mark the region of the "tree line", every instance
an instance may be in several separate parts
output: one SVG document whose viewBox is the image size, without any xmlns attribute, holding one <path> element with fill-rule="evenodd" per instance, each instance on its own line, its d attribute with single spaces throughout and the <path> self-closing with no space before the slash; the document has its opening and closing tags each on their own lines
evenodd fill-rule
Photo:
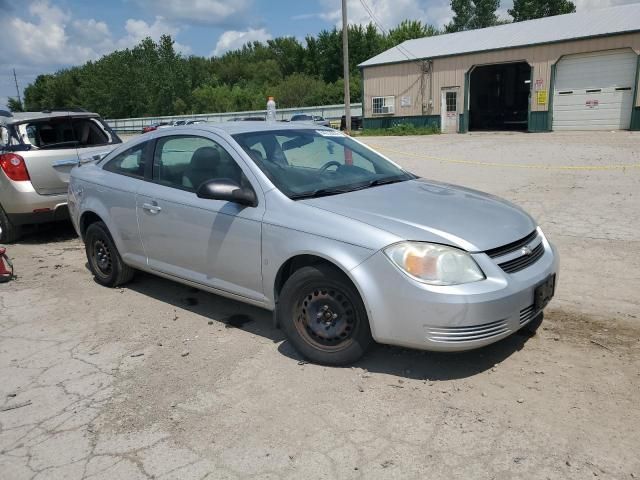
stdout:
<svg viewBox="0 0 640 480">
<path fill-rule="evenodd" d="M 174 39 L 164 34 L 157 43 L 148 37 L 133 48 L 115 51 L 94 61 L 37 77 L 24 91 L 24 109 L 36 111 L 53 108 L 82 107 L 110 118 L 238 111 L 263 109 L 268 95 L 275 96 L 280 108 L 343 103 L 342 52 L 342 32 L 334 27 L 315 36 L 308 35 L 303 43 L 292 37 L 280 37 L 264 42 L 253 42 L 217 57 L 182 56 L 174 48 Z M 382 31 L 373 24 L 348 26 L 351 101 L 361 100 L 361 80 L 357 65 L 381 52 L 410 39 L 491 26 L 503 23 L 496 14 L 500 0 L 452 0 L 453 20 L 441 30 L 416 20 L 405 20 L 389 31 Z M 573 2 L 566 0 L 514 0 L 513 8 L 508 11 L 515 22 L 576 11 Z M 16 99 L 9 99 L 9 108 L 15 112 L 23 107 Z"/>
</svg>

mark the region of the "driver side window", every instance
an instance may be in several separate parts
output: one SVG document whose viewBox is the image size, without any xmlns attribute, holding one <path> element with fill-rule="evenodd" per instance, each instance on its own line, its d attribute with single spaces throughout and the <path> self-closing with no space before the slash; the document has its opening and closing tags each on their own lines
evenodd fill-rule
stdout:
<svg viewBox="0 0 640 480">
<path fill-rule="evenodd" d="M 242 185 L 242 171 L 230 154 L 218 143 L 208 138 L 183 135 L 185 136 L 169 136 L 158 139 L 155 150 L 153 166 L 153 180 L 163 185 L 195 192 L 201 184 L 211 179 L 224 178 L 232 180 Z"/>
</svg>

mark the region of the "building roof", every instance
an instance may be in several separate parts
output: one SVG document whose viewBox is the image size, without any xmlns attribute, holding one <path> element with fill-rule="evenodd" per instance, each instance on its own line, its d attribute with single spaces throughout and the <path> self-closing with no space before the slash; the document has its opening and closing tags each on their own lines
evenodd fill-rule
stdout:
<svg viewBox="0 0 640 480">
<path fill-rule="evenodd" d="M 516 47 L 573 40 L 584 38 L 640 31 L 640 2 L 621 6 L 591 10 L 577 13 L 561 15 L 485 28 L 410 40 L 383 52 L 359 65 L 363 67 L 421 59 L 449 56 Z"/>
</svg>

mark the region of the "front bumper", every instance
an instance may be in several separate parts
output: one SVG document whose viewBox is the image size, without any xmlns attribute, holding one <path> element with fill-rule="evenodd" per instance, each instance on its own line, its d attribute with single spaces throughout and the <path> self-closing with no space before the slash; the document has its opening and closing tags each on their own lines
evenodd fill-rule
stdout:
<svg viewBox="0 0 640 480">
<path fill-rule="evenodd" d="M 518 330 L 538 316 L 540 312 L 534 311 L 534 289 L 552 274 L 556 274 L 557 286 L 559 261 L 556 249 L 542 236 L 545 252 L 535 263 L 517 273 L 507 274 L 490 258 L 484 253 L 472 255 L 487 277 L 482 281 L 462 285 L 448 286 L 433 286 L 418 282 L 410 278 L 393 265 L 381 251 L 377 253 L 351 271 L 351 275 L 359 289 L 367 309 L 373 337 L 377 342 L 427 350 L 446 351 L 459 351 L 482 347 L 506 337 Z"/>
</svg>

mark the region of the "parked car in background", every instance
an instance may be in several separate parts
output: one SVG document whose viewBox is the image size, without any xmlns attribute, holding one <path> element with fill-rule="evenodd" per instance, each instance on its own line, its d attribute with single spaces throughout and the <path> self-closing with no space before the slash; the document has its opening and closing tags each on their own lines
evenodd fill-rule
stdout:
<svg viewBox="0 0 640 480">
<path fill-rule="evenodd" d="M 261 121 L 265 121 L 265 117 L 263 116 L 250 116 L 246 117 L 234 117 L 227 120 L 229 122 L 248 121 L 252 122 Z"/>
<path fill-rule="evenodd" d="M 142 133 L 146 133 L 157 130 L 159 128 L 163 127 L 168 127 L 173 126 L 167 122 L 161 122 L 157 123 L 154 123 L 144 127 L 143 126 Z"/>
<path fill-rule="evenodd" d="M 204 120 L 190 120 L 185 122 L 186 125 L 194 125 L 206 123 Z"/>
<path fill-rule="evenodd" d="M 357 140 L 330 128 L 289 123 L 233 122 L 157 131 L 126 143 L 99 162 L 74 168 L 68 195 L 72 221 L 85 244 L 88 264 L 97 282 L 108 287 L 123 284 L 139 269 L 270 310 L 296 350 L 314 362 L 337 365 L 350 363 L 361 357 L 372 341 L 429 350 L 457 351 L 479 347 L 497 341 L 522 328 L 536 328 L 554 291 L 558 264 L 558 254 L 531 216 L 511 203 L 477 191 L 416 177 Z"/>
<path fill-rule="evenodd" d="M 330 126 L 330 122 L 322 117 L 321 116 L 304 114 L 294 114 L 289 121 L 294 122 L 309 122 L 314 124 L 328 127 Z"/>
<path fill-rule="evenodd" d="M 362 117 L 360 116 L 352 116 L 351 119 L 351 130 L 358 130 L 362 129 L 363 126 L 362 121 Z M 340 130 L 342 131 L 346 130 L 346 118 L 344 115 L 341 117 Z"/>
<path fill-rule="evenodd" d="M 2 231 L 0 242 L 9 243 L 19 239 L 25 226 L 68 218 L 67 205 L 67 189 L 70 170 L 80 162 L 98 159 L 110 152 L 121 140 L 117 135 L 97 114 L 84 111 L 42 111 L 0 115 L 0 227 Z"/>
</svg>

